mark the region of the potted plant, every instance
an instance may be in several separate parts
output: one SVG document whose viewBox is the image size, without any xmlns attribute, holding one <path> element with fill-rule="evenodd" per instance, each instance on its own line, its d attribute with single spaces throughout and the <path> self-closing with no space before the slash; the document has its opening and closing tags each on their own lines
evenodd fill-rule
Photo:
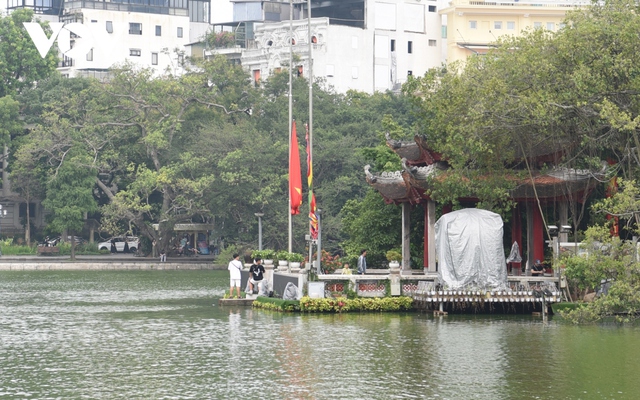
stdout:
<svg viewBox="0 0 640 400">
<path fill-rule="evenodd" d="M 389 262 L 389 267 L 392 268 L 399 268 L 400 264 L 399 261 L 402 260 L 402 253 L 394 249 L 390 250 L 386 252 L 386 257 Z"/>
<path fill-rule="evenodd" d="M 265 265 L 272 265 L 275 255 L 276 254 L 274 250 L 268 249 L 264 249 L 266 250 L 255 250 L 251 253 L 251 257 L 254 259 L 258 257 L 260 257 Z"/>
<path fill-rule="evenodd" d="M 300 268 L 301 263 L 304 261 L 304 257 L 302 254 L 298 253 L 288 253 L 287 259 L 291 268 Z"/>
<path fill-rule="evenodd" d="M 286 267 L 288 264 L 288 258 L 289 252 L 285 250 L 281 250 L 276 253 L 276 258 L 278 261 L 278 266 L 282 267 Z"/>
</svg>

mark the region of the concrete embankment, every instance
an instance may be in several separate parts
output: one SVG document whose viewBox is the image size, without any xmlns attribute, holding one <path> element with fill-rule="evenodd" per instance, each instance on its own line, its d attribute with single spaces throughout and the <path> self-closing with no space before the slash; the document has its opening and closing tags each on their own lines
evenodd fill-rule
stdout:
<svg viewBox="0 0 640 400">
<path fill-rule="evenodd" d="M 37 270 L 199 270 L 203 269 L 212 270 L 226 269 L 226 265 L 219 265 L 211 258 L 184 258 L 170 259 L 162 263 L 155 259 L 122 255 L 109 255 L 105 256 L 78 256 L 75 261 L 66 256 L 0 256 L 0 270 L 32 271 Z"/>
</svg>

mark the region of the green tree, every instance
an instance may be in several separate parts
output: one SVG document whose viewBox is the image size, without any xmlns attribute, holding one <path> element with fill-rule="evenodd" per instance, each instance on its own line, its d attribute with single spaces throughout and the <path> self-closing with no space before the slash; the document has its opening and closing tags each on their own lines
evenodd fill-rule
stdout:
<svg viewBox="0 0 640 400">
<path fill-rule="evenodd" d="M 50 226 L 64 234 L 68 232 L 72 237 L 84 227 L 85 214 L 93 212 L 98 208 L 93 195 L 96 171 L 92 164 L 92 160 L 83 153 L 72 149 L 66 154 L 67 162 L 60 165 L 56 172 L 47 183 L 47 196 L 43 203 L 44 207 L 52 213 L 49 222 Z M 71 259 L 75 259 L 75 240 L 71 239 Z"/>
<path fill-rule="evenodd" d="M 466 62 L 431 71 L 422 78 L 410 80 L 404 88 L 419 109 L 420 124 L 427 133 L 434 150 L 441 152 L 454 168 L 445 178 L 434 182 L 433 196 L 439 200 L 453 202 L 459 197 L 473 195 L 480 198 L 483 207 L 503 211 L 510 208 L 508 194 L 519 178 L 525 177 L 539 167 L 527 163 L 539 155 L 556 154 L 553 164 L 573 168 L 600 169 L 602 159 L 616 160 L 624 176 L 633 176 L 638 167 L 637 142 L 638 94 L 639 84 L 637 43 L 630 33 L 639 30 L 640 24 L 636 2 L 625 0 L 609 0 L 568 13 L 564 28 L 554 32 L 538 29 L 527 32 L 518 37 L 502 37 L 487 57 L 471 57 Z M 580 213 L 573 212 L 574 223 L 579 223 Z"/>
<path fill-rule="evenodd" d="M 45 58 L 42 58 L 25 29 L 23 23 L 32 21 L 34 15 L 31 9 L 17 9 L 8 16 L 0 17 L 0 97 L 16 94 L 32 86 L 37 82 L 56 72 L 58 58 L 55 51 L 50 51 Z M 52 34 L 47 23 L 41 22 L 42 27 L 48 35 Z"/>
<path fill-rule="evenodd" d="M 10 141 L 11 136 L 19 132 L 23 125 L 19 118 L 19 103 L 10 96 L 0 97 L 0 145 L 7 145 Z"/>
<path fill-rule="evenodd" d="M 35 200 L 44 199 L 46 182 L 45 178 L 47 175 L 43 166 L 39 159 L 35 158 L 32 146 L 30 145 L 18 148 L 13 158 L 11 173 L 12 184 L 11 188 L 18 193 L 27 205 L 24 227 L 25 227 L 25 239 L 27 246 L 31 246 L 31 217 L 29 205 Z"/>
</svg>

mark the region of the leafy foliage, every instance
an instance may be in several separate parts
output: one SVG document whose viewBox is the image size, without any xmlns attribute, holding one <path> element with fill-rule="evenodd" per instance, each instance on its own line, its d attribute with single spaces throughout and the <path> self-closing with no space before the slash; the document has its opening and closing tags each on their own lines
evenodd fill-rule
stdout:
<svg viewBox="0 0 640 400">
<path fill-rule="evenodd" d="M 300 312 L 330 312 L 335 313 L 363 311 L 376 312 L 401 311 L 411 310 L 413 306 L 413 298 L 404 296 L 398 297 L 370 298 L 359 298 L 349 299 L 341 297 L 339 298 L 324 298 L 316 299 L 305 296 L 300 301 Z"/>
<path fill-rule="evenodd" d="M 8 16 L 0 17 L 0 98 L 7 96 L 13 96 L 32 86 L 37 82 L 52 74 L 57 74 L 56 68 L 58 59 L 55 51 L 49 51 L 46 57 L 42 58 L 25 29 L 23 23 L 32 22 L 34 15 L 33 10 L 24 8 L 15 10 Z M 46 22 L 40 22 L 48 37 L 52 34 Z"/>
</svg>

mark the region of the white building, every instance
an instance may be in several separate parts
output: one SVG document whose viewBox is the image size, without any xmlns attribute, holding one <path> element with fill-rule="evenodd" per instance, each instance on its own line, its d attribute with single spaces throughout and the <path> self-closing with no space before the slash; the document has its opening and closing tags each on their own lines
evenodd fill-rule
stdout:
<svg viewBox="0 0 640 400">
<path fill-rule="evenodd" d="M 128 62 L 144 67 L 151 67 L 160 74 L 168 70 L 174 73 L 180 73 L 183 59 L 186 54 L 187 44 L 201 39 L 209 28 L 210 14 L 210 0 L 79 0 L 75 1 L 49 0 L 4 0 L 8 11 L 19 8 L 33 8 L 38 18 L 54 22 L 64 22 L 69 29 L 63 28 L 58 38 L 58 47 L 63 50 L 59 69 L 65 76 L 94 76 L 100 78 L 106 75 L 111 66 Z M 86 55 L 72 58 L 65 54 L 65 49 L 79 45 L 89 46 Z M 73 29 L 73 23 L 83 24 L 91 34 L 83 35 Z M 62 42 L 69 39 L 70 43 Z"/>
<path fill-rule="evenodd" d="M 390 0 L 384 1 L 358 0 L 311 2 L 311 39 L 309 39 L 306 1 L 294 3 L 293 24 L 288 22 L 289 4 L 285 2 L 266 2 L 243 0 L 234 2 L 234 23 L 223 24 L 228 27 L 242 26 L 244 40 L 238 41 L 241 64 L 251 72 L 254 81 L 258 82 L 289 63 L 289 37 L 293 38 L 293 52 L 300 61 L 296 64 L 298 73 L 304 75 L 309 72 L 309 40 L 313 41 L 313 77 L 324 77 L 337 92 L 344 92 L 350 89 L 371 93 L 375 91 L 398 90 L 410 74 L 422 75 L 430 68 L 441 65 L 442 59 L 441 20 L 435 0 Z M 221 49 L 214 52 L 228 54 L 230 49 Z M 222 24 L 216 30 L 221 30 Z"/>
</svg>

